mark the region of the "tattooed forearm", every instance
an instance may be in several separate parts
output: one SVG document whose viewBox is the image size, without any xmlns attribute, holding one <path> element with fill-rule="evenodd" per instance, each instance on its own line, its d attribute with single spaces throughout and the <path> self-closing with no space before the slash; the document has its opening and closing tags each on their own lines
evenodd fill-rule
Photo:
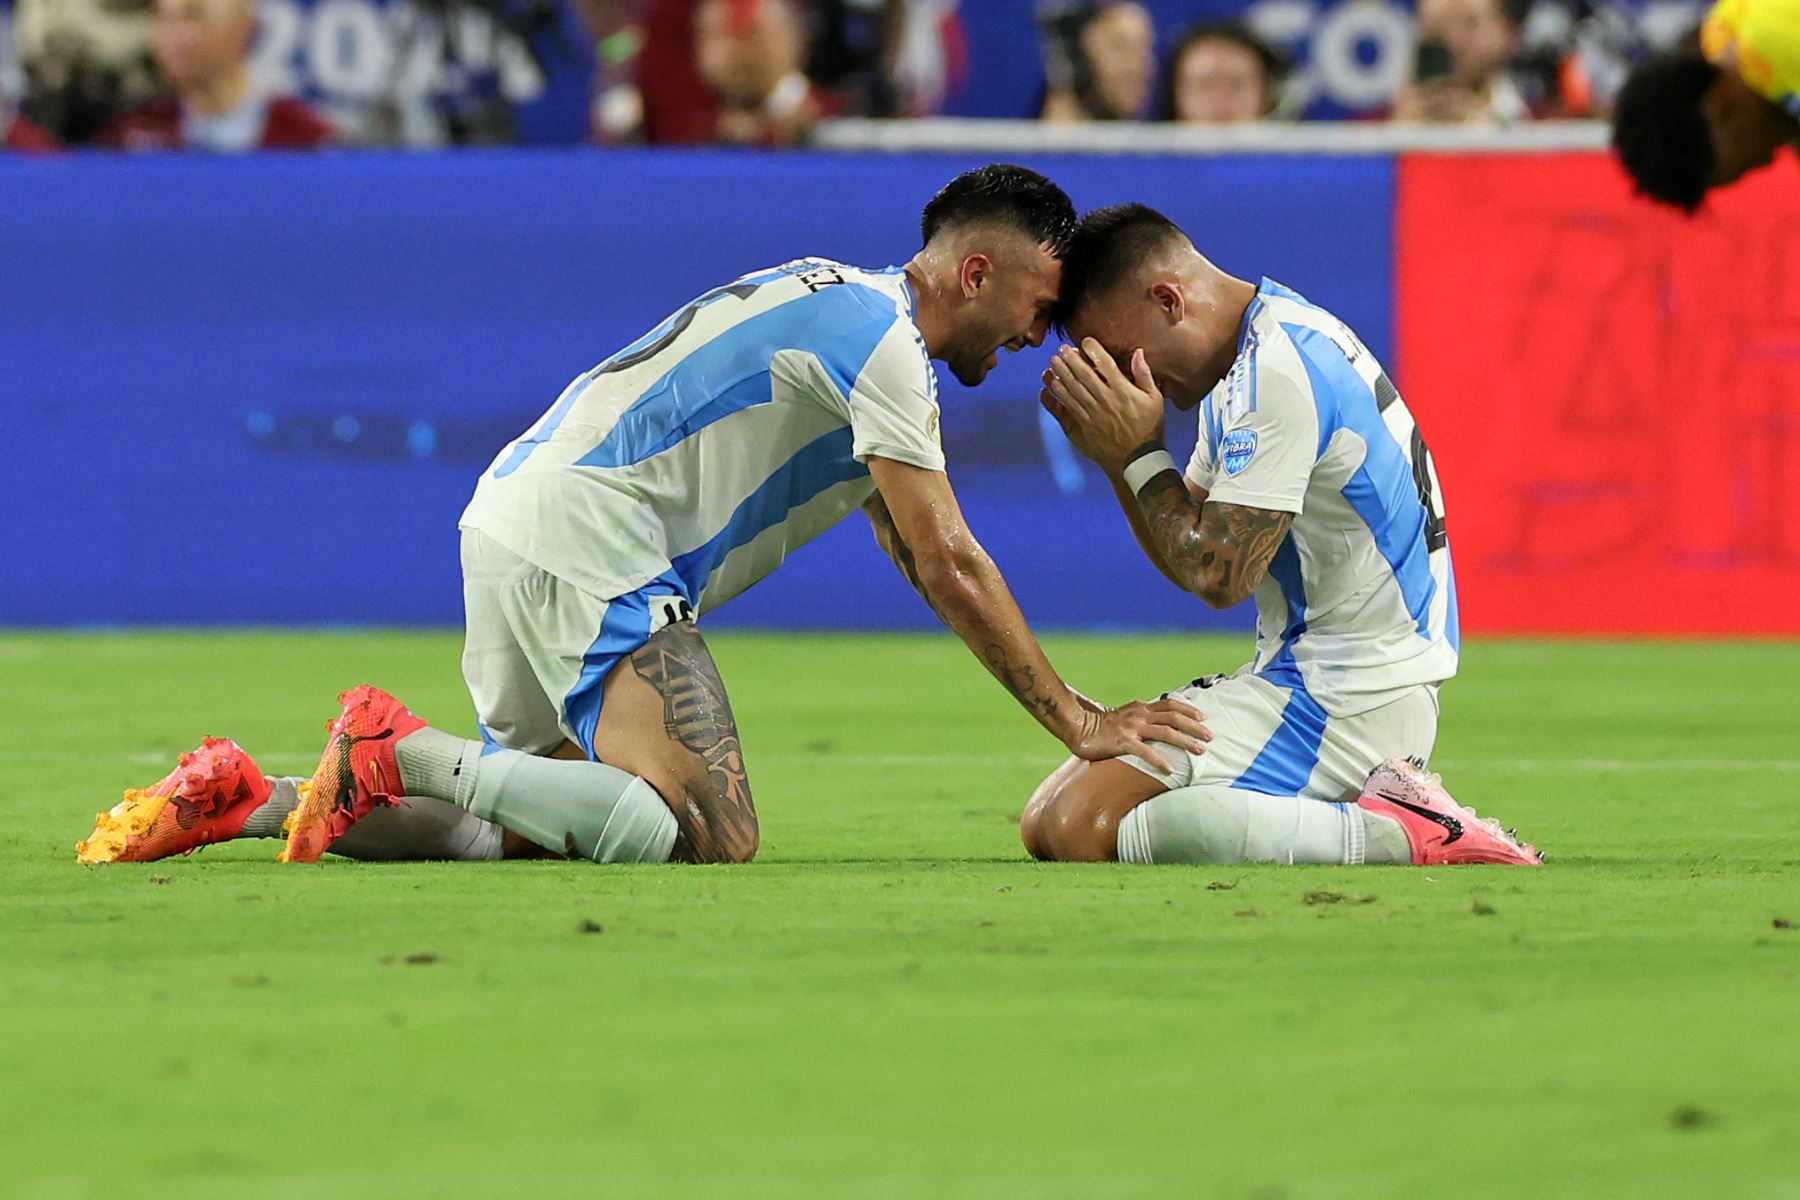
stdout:
<svg viewBox="0 0 1800 1200">
<path fill-rule="evenodd" d="M 1011 661 L 1004 646 L 994 643 L 986 646 L 983 653 L 984 662 L 997 679 L 1029 710 L 1041 717 L 1054 716 L 1058 707 L 1056 697 L 1040 687 L 1035 670 L 1028 664 L 1017 664 Z"/>
<path fill-rule="evenodd" d="M 1148 530 L 1145 515 L 1135 496 L 1122 479 L 1115 477 L 1112 481 L 1116 496 L 1139 548 L 1164 577 L 1176 586 L 1186 591 L 1185 584 L 1177 577 L 1163 557 L 1162 551 Z"/>
<path fill-rule="evenodd" d="M 1171 576 L 1182 586 L 1218 608 L 1231 607 L 1251 594 L 1261 581 L 1293 520 L 1293 514 L 1212 501 L 1197 506 L 1176 473 L 1166 472 L 1147 483 L 1137 497 L 1147 535 L 1155 545 Z"/>
<path fill-rule="evenodd" d="M 679 803 L 673 806 L 679 830 L 672 858 L 690 862 L 746 861 L 755 851 L 759 834 L 739 737 L 723 683 L 700 634 L 691 622 L 681 621 L 659 630 L 632 658 L 633 667 L 662 697 L 664 725 L 667 735 L 695 757 Z"/>
<path fill-rule="evenodd" d="M 923 584 L 911 549 L 901 536 L 881 495 L 877 491 L 863 506 L 878 543 L 889 556 L 915 591 L 941 620 L 948 623 Z"/>
<path fill-rule="evenodd" d="M 1092 733 L 1091 715 L 1081 708 L 1043 653 L 997 567 L 967 527 L 943 475 L 873 457 L 870 470 L 880 490 L 863 505 L 879 539 L 942 620 L 1025 709 L 1054 736 L 1069 746 Z"/>
</svg>

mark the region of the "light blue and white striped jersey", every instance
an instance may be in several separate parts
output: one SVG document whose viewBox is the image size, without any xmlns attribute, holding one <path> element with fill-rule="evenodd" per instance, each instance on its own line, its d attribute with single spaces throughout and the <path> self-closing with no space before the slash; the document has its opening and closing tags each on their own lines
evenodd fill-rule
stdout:
<svg viewBox="0 0 1800 1200">
<path fill-rule="evenodd" d="M 654 582 L 673 589 L 705 612 L 766 577 L 788 554 L 859 506 L 874 490 L 865 461 L 875 455 L 933 470 L 943 470 L 935 374 L 913 319 L 913 297 L 902 270 L 869 271 L 810 258 L 750 275 L 701 296 L 631 345 L 578 378 L 524 436 L 504 449 L 482 478 L 461 520 L 549 573 L 605 599 L 623 596 Z"/>
<path fill-rule="evenodd" d="M 1187 476 L 1213 500 L 1297 514 L 1255 595 L 1258 609 L 1257 655 L 1250 669 L 1283 686 L 1304 688 L 1330 716 L 1348 716 L 1376 707 L 1408 688 L 1441 682 L 1457 672 L 1459 634 L 1454 579 L 1437 476 L 1416 422 L 1380 365 L 1341 320 L 1265 277 L 1245 316 L 1233 365 L 1201 408 L 1202 429 Z"/>
</svg>

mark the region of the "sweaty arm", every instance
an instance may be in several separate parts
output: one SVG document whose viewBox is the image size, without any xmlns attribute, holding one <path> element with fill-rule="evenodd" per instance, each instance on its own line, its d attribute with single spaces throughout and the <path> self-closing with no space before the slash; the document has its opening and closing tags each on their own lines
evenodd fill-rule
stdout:
<svg viewBox="0 0 1800 1200">
<path fill-rule="evenodd" d="M 1264 386 L 1260 411 L 1244 405 L 1226 425 L 1221 441 L 1226 459 L 1221 468 L 1213 463 L 1215 449 L 1204 436 L 1185 479 L 1163 445 L 1163 399 L 1141 350 L 1123 367 L 1090 338 L 1081 348 L 1063 347 L 1045 373 L 1043 402 L 1077 446 L 1105 470 L 1137 539 L 1147 556 L 1173 583 L 1217 608 L 1229 608 L 1249 596 L 1264 578 L 1302 503 L 1312 461 L 1304 449 L 1317 430 L 1309 400 L 1272 374 Z M 1216 500 L 1197 480 L 1216 479 Z"/>
<path fill-rule="evenodd" d="M 1198 753 L 1209 735 L 1193 709 L 1173 700 L 1130 704 L 1111 712 L 1086 703 L 1064 683 L 1041 649 L 999 571 L 968 528 L 945 474 L 881 457 L 869 457 L 868 465 L 878 491 L 877 501 L 866 505 L 879 539 L 930 606 L 965 643 L 988 670 L 1041 725 L 1078 756 L 1092 760 L 1134 753 L 1158 764 L 1166 761 L 1147 741 L 1152 738 Z"/>
<path fill-rule="evenodd" d="M 877 542 L 911 586 L 935 613 L 936 607 L 921 581 L 911 549 L 901 537 L 894 525 L 892 516 L 880 492 L 876 490 L 862 506 Z"/>
<path fill-rule="evenodd" d="M 1129 496 L 1123 482 L 1118 487 L 1123 505 L 1149 556 L 1177 586 L 1195 594 L 1216 609 L 1230 608 L 1248 597 L 1263 580 L 1295 514 L 1206 499 L 1208 494 L 1184 479 L 1171 467 L 1148 480 L 1135 496 Z"/>
<path fill-rule="evenodd" d="M 1163 575 L 1178 588 L 1188 590 L 1186 586 L 1170 567 L 1154 538 L 1150 535 L 1142 509 L 1138 505 L 1136 497 L 1120 475 L 1115 473 L 1108 476 L 1117 501 L 1128 522 L 1137 543 L 1144 554 Z M 1205 493 L 1200 493 L 1196 500 L 1203 502 Z"/>
</svg>

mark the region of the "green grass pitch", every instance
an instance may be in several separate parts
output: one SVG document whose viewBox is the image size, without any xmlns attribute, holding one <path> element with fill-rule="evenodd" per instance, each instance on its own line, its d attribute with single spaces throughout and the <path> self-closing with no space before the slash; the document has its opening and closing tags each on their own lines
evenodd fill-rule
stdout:
<svg viewBox="0 0 1800 1200">
<path fill-rule="evenodd" d="M 275 842 L 243 842 L 149 867 L 77 868 L 71 847 L 124 786 L 151 782 L 204 732 L 234 735 L 276 772 L 307 774 L 340 687 L 378 681 L 446 728 L 472 728 L 450 634 L 0 634 L 0 1195 L 48 1198 L 517 1196 L 922 1197 L 1800 1197 L 1800 928 L 1799 644 L 1472 644 L 1446 699 L 1436 763 L 1457 796 L 1521 828 L 1551 854 L 1546 870 L 1079 867 L 1026 862 L 1014 823 L 1028 791 L 1060 755 L 950 638 L 714 637 L 741 724 L 765 836 L 760 861 L 742 868 L 598 867 L 562 863 L 278 866 Z M 1241 640 L 1057 638 L 1049 649 L 1077 686 L 1115 702 L 1236 664 Z"/>
</svg>

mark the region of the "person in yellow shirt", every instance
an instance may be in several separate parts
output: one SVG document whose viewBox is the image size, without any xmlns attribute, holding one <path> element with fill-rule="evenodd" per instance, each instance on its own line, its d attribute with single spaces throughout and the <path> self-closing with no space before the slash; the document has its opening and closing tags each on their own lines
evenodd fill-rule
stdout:
<svg viewBox="0 0 1800 1200">
<path fill-rule="evenodd" d="M 1613 146 L 1640 193 L 1694 213 L 1708 192 L 1771 164 L 1782 146 L 1800 144 L 1800 0 L 1717 0 L 1702 24 L 1697 44 L 1647 61 L 1632 72 L 1617 97 L 1613 117 Z"/>
</svg>

